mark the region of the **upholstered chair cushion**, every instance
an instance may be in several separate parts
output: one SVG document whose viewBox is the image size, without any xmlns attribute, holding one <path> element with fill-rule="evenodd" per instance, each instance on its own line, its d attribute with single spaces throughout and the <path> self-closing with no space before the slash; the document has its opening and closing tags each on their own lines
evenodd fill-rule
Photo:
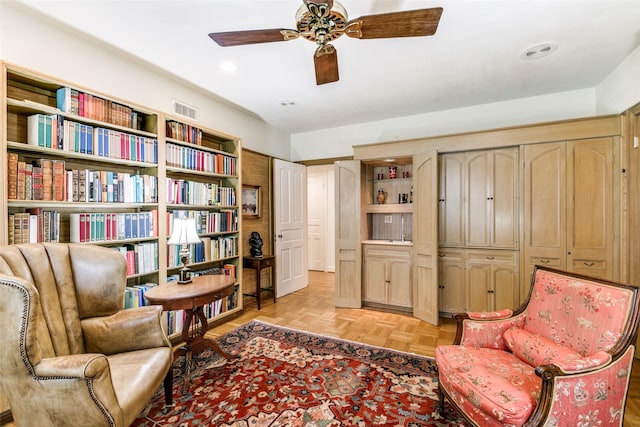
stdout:
<svg viewBox="0 0 640 427">
<path fill-rule="evenodd" d="M 566 373 L 574 372 L 600 366 L 610 362 L 611 358 L 610 354 L 603 351 L 599 351 L 592 355 L 588 356 L 582 356 L 571 349 L 562 345 L 557 344 L 541 336 L 520 328 L 510 328 L 504 334 L 504 338 L 507 346 L 513 353 L 517 357 L 533 367 L 550 364 L 554 364 L 562 369 Z"/>
<path fill-rule="evenodd" d="M 533 367 L 517 358 L 509 352 L 493 349 L 450 345 L 437 347 L 435 357 L 440 372 L 446 372 L 446 375 L 441 375 L 439 379 L 450 392 L 451 398 L 464 407 L 467 412 L 476 413 L 476 416 L 484 417 L 485 412 L 494 416 L 484 418 L 484 425 L 510 425 L 519 426 L 528 419 L 535 407 L 542 380 L 536 375 Z"/>
</svg>

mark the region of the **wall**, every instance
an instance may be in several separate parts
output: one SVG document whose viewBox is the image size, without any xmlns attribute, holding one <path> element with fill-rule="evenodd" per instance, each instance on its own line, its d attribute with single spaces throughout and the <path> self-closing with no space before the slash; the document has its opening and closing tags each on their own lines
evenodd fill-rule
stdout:
<svg viewBox="0 0 640 427">
<path fill-rule="evenodd" d="M 241 177 L 243 185 L 260 186 L 260 217 L 242 216 L 243 255 L 250 255 L 249 239 L 252 231 L 258 231 L 263 241 L 263 255 L 269 255 L 273 254 L 272 206 L 272 182 L 271 178 L 272 172 L 272 158 L 266 155 L 243 149 L 242 156 Z M 243 270 L 243 285 L 245 293 L 253 293 L 256 287 L 256 274 L 254 270 Z M 271 284 L 269 280 L 270 269 L 264 269 L 261 276 L 261 286 L 266 287 Z M 271 297 L 268 293 L 263 297 Z"/>
<path fill-rule="evenodd" d="M 171 99 L 176 99 L 200 109 L 201 122 L 204 126 L 241 138 L 244 147 L 282 158 L 289 159 L 289 135 L 272 127 L 253 114 L 162 70 L 59 23 L 50 18 L 44 17 L 16 2 L 0 1 L 0 59 L 76 84 L 160 111 L 171 112 Z"/>
<path fill-rule="evenodd" d="M 595 88 L 571 91 L 449 110 L 327 129 L 291 135 L 291 161 L 346 156 L 353 154 L 352 147 L 357 145 L 436 136 L 450 134 L 569 119 L 621 113 L 640 101 L 640 52 L 640 47 L 633 52 Z"/>
</svg>

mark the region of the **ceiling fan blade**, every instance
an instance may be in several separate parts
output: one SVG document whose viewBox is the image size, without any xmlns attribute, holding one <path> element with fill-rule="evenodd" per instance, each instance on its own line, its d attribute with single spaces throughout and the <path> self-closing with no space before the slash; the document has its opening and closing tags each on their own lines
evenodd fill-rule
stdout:
<svg viewBox="0 0 640 427">
<path fill-rule="evenodd" d="M 339 80 L 338 67 L 337 52 L 333 46 L 329 44 L 318 47 L 314 55 L 314 61 L 317 85 L 320 85 L 337 81 Z"/>
<path fill-rule="evenodd" d="M 439 7 L 435 8 L 414 10 L 363 16 L 350 21 L 345 32 L 349 37 L 364 39 L 404 37 L 427 36 L 435 34 L 443 9 Z"/>
<path fill-rule="evenodd" d="M 225 32 L 210 33 L 209 37 L 215 41 L 219 45 L 225 47 L 252 44 L 285 41 L 291 40 L 296 38 L 300 35 L 297 30 L 285 29 L 263 29 L 261 30 L 233 31 Z"/>
</svg>

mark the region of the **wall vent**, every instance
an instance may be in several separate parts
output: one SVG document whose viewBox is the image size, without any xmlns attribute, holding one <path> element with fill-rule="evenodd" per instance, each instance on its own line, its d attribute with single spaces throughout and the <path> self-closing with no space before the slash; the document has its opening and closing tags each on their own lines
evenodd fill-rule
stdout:
<svg viewBox="0 0 640 427">
<path fill-rule="evenodd" d="M 174 99 L 172 101 L 172 113 L 195 121 L 199 121 L 199 109 Z"/>
</svg>

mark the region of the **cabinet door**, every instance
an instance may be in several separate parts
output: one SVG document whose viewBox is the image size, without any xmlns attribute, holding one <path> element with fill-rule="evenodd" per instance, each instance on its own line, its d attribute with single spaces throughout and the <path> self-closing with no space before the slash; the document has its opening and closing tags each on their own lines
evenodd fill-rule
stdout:
<svg viewBox="0 0 640 427">
<path fill-rule="evenodd" d="M 491 184 L 490 180 L 491 174 L 491 155 L 489 151 L 467 152 L 465 166 L 466 194 L 465 217 L 465 242 L 466 246 L 478 247 L 487 247 L 491 245 L 491 232 L 490 228 L 491 224 L 490 218 L 491 212 Z"/>
<path fill-rule="evenodd" d="M 439 274 L 441 297 L 441 304 L 440 311 L 447 313 L 457 313 L 466 311 L 466 302 L 467 296 L 464 261 L 462 257 L 462 251 L 441 252 L 439 268 L 440 274 Z"/>
<path fill-rule="evenodd" d="M 335 188 L 336 214 L 335 221 L 336 237 L 335 241 L 336 249 L 335 277 L 336 307 L 360 308 L 362 299 L 362 285 L 361 220 L 361 184 L 360 180 L 361 174 L 361 165 L 359 161 L 337 161 L 335 165 Z"/>
<path fill-rule="evenodd" d="M 518 179 L 519 173 L 518 163 L 519 153 L 518 147 L 492 151 L 491 188 L 490 192 L 491 206 L 490 224 L 491 230 L 491 246 L 495 248 L 518 249 L 519 235 L 519 212 L 518 205 L 519 183 Z"/>
<path fill-rule="evenodd" d="M 388 302 L 390 305 L 406 307 L 412 307 L 412 293 L 411 270 L 410 257 L 404 259 L 400 258 L 396 259 L 388 259 L 387 264 L 388 271 L 387 273 L 390 280 L 388 291 Z"/>
<path fill-rule="evenodd" d="M 492 290 L 491 281 L 492 277 L 491 270 L 491 265 L 487 264 L 480 264 L 468 263 L 467 266 L 467 275 L 466 273 L 468 296 L 467 305 L 468 311 L 480 312 L 489 311 L 491 310 L 490 299 L 490 291 Z"/>
<path fill-rule="evenodd" d="M 489 310 L 514 309 L 519 306 L 518 295 L 518 289 L 519 277 L 518 270 L 516 265 L 492 265 L 492 289 L 490 289 L 490 300 L 491 304 Z"/>
<path fill-rule="evenodd" d="M 524 145 L 523 160 L 524 171 L 523 208 L 524 227 L 522 248 L 524 252 L 524 271 L 521 282 L 521 291 L 528 291 L 534 264 L 552 266 L 561 269 L 566 269 L 566 197 L 565 193 L 566 181 L 565 167 L 566 161 L 566 151 L 564 142 Z"/>
<path fill-rule="evenodd" d="M 387 287 L 389 280 L 389 275 L 386 266 L 386 257 L 365 256 L 364 261 L 363 300 L 369 302 L 383 304 L 387 304 Z"/>
<path fill-rule="evenodd" d="M 439 241 L 441 246 L 451 247 L 464 246 L 464 200 L 465 182 L 464 175 L 465 171 L 464 162 L 464 153 L 454 153 L 452 154 L 444 154 L 439 157 L 440 172 L 439 193 Z"/>
<path fill-rule="evenodd" d="M 574 272 L 611 280 L 613 279 L 613 146 L 611 137 L 568 142 L 567 152 L 567 269 Z"/>
<path fill-rule="evenodd" d="M 438 251 L 438 164 L 437 151 L 414 156 L 414 218 L 420 218 L 413 223 L 413 235 L 414 241 L 412 266 L 413 270 L 412 278 L 413 284 L 413 315 L 418 318 L 434 325 L 439 325 Z"/>
</svg>

